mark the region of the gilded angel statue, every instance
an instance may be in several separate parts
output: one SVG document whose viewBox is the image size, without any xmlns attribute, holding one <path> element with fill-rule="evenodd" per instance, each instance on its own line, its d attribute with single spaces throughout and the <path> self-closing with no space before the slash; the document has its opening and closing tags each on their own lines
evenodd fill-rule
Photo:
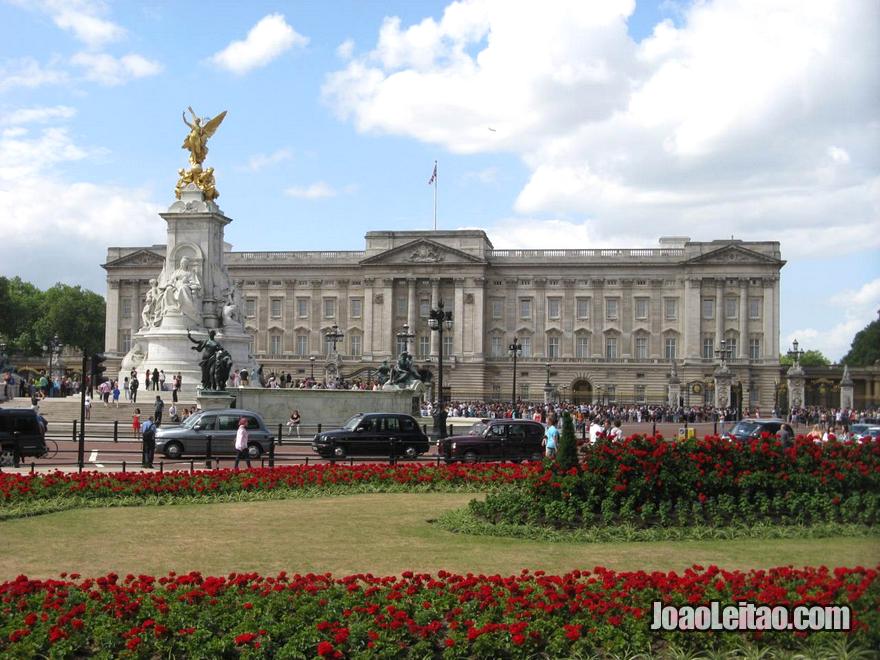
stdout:
<svg viewBox="0 0 880 660">
<path fill-rule="evenodd" d="M 214 134 L 226 115 L 227 111 L 222 112 L 213 118 L 203 120 L 198 117 L 191 107 L 187 107 L 193 118 L 192 124 L 187 120 L 185 111 L 183 115 L 183 121 L 191 129 L 183 143 L 182 148 L 189 150 L 190 154 L 189 160 L 192 166 L 200 166 L 205 159 L 208 152 L 207 143 L 208 139 Z"/>
</svg>

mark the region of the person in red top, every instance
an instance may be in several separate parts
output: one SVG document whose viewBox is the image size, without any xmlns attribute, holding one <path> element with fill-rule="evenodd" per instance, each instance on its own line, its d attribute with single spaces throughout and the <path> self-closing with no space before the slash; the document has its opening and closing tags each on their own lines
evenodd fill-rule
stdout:
<svg viewBox="0 0 880 660">
<path fill-rule="evenodd" d="M 136 407 L 132 420 L 132 424 L 133 436 L 137 440 L 140 436 L 140 421 L 139 417 L 140 413 L 140 409 Z"/>
</svg>

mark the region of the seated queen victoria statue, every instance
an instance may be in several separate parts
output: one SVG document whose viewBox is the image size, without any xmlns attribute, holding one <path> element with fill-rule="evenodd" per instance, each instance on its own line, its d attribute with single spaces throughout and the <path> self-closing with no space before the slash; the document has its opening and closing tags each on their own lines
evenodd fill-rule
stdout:
<svg viewBox="0 0 880 660">
<path fill-rule="evenodd" d="M 160 282 L 159 287 L 163 316 L 178 314 L 199 323 L 201 322 L 201 313 L 202 291 L 201 283 L 196 273 L 192 269 L 189 257 L 183 257 L 178 268 L 169 275 L 164 283 Z"/>
</svg>

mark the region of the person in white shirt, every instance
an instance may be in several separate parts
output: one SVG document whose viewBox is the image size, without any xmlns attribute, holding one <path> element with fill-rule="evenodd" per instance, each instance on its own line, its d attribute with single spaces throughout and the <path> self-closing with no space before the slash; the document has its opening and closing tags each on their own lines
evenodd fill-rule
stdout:
<svg viewBox="0 0 880 660">
<path fill-rule="evenodd" d="M 603 427 L 599 423 L 598 418 L 594 418 L 590 424 L 589 431 L 589 435 L 590 443 L 595 444 L 598 438 L 599 433 L 603 432 Z"/>
<path fill-rule="evenodd" d="M 248 418 L 240 418 L 234 446 L 236 450 L 236 457 L 234 465 L 234 469 L 238 469 L 240 461 L 243 459 L 245 460 L 248 468 L 251 468 L 248 446 L 249 436 L 247 429 Z"/>
</svg>

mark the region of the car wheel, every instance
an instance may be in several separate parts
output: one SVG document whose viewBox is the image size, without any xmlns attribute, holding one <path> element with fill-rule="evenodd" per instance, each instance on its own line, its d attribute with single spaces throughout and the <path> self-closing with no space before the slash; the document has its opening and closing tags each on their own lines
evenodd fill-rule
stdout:
<svg viewBox="0 0 880 660">
<path fill-rule="evenodd" d="M 333 454 L 334 458 L 339 459 L 344 459 L 346 455 L 344 447 L 340 446 L 335 446 L 333 450 Z"/>
<path fill-rule="evenodd" d="M 0 467 L 18 467 L 14 451 L 10 448 L 3 448 L 0 452 Z"/>
<path fill-rule="evenodd" d="M 476 453 L 472 451 L 469 451 L 464 454 L 463 458 L 465 462 L 470 463 L 476 463 L 478 458 Z"/>
<path fill-rule="evenodd" d="M 258 444 L 252 443 L 248 445 L 248 454 L 250 459 L 259 459 L 263 452 L 262 447 Z"/>
<path fill-rule="evenodd" d="M 176 460 L 182 457 L 183 453 L 183 447 L 181 443 L 177 442 L 171 442 L 165 445 L 164 451 L 164 455 L 169 459 Z"/>
</svg>

